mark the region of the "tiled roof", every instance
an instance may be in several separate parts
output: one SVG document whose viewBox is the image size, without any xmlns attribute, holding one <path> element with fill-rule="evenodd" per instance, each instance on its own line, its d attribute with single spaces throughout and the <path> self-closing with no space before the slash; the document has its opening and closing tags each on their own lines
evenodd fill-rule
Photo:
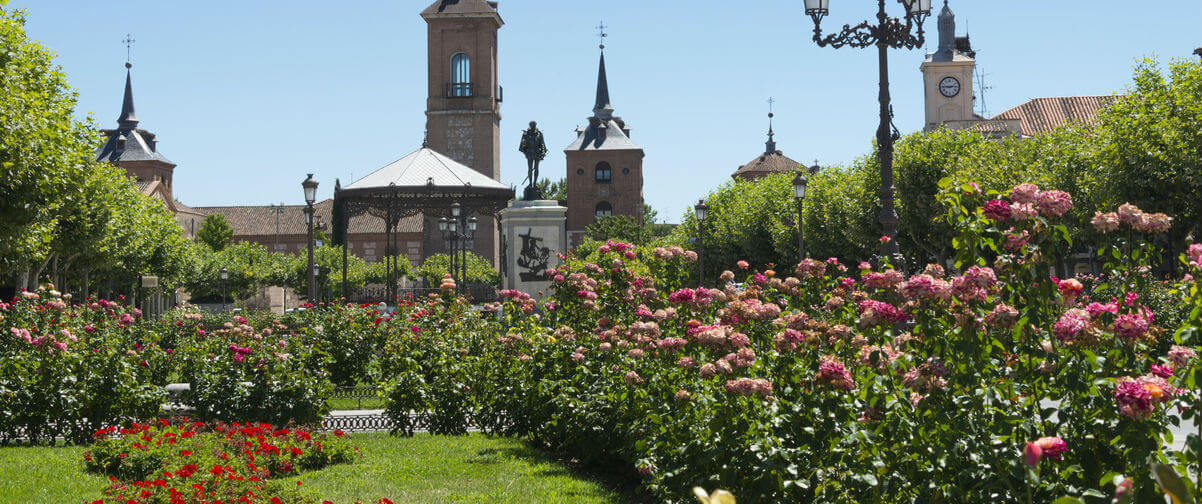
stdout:
<svg viewBox="0 0 1202 504">
<path fill-rule="evenodd" d="M 780 150 L 770 153 L 765 153 L 761 154 L 751 161 L 740 167 L 732 174 L 732 178 L 739 179 L 753 179 L 780 172 L 796 172 L 802 165 L 802 164 L 784 155 Z"/>
<path fill-rule="evenodd" d="M 593 116 L 590 120 L 590 125 L 586 128 L 577 129 L 578 138 L 564 151 L 603 150 L 638 150 L 642 148 L 630 139 L 626 133 L 627 129 L 625 123 L 619 118 L 614 118 L 607 120 L 599 119 Z"/>
<path fill-rule="evenodd" d="M 497 15 L 497 2 L 482 0 L 436 0 L 428 7 L 422 11 L 421 16 L 454 15 Z"/>
<path fill-rule="evenodd" d="M 1017 119 L 1021 121 L 1020 135 L 1028 137 L 1048 132 L 1058 127 L 1071 123 L 1087 126 L 1096 125 L 1101 110 L 1121 97 L 1117 95 L 1108 96 L 1084 96 L 1035 98 L 995 116 L 992 120 L 1007 119 Z"/>
<path fill-rule="evenodd" d="M 276 232 L 276 212 L 278 211 L 279 235 L 301 235 L 307 232 L 303 210 L 305 205 L 286 205 L 284 206 L 237 206 L 215 207 L 197 207 L 193 210 L 206 214 L 219 214 L 224 216 L 234 230 L 235 236 L 274 236 Z M 365 214 L 351 218 L 348 230 L 348 234 L 384 233 L 384 220 Z M 315 218 L 322 222 L 331 223 L 332 198 L 315 203 Z M 399 231 L 403 233 L 411 232 L 418 233 L 422 232 L 422 220 L 419 215 L 400 220 Z"/>
<path fill-rule="evenodd" d="M 510 187 L 495 180 L 442 154 L 427 148 L 422 148 L 348 185 L 343 189 L 385 188 L 393 184 L 402 187 L 424 187 L 431 184 L 437 187 L 462 187 L 468 185 L 474 188 L 509 190 Z"/>
<path fill-rule="evenodd" d="M 101 130 L 107 137 L 105 144 L 96 151 L 96 160 L 116 163 L 128 161 L 156 161 L 172 166 L 176 165 L 156 151 L 158 147 L 154 145 L 155 135 L 143 129 L 119 130 Z"/>
</svg>

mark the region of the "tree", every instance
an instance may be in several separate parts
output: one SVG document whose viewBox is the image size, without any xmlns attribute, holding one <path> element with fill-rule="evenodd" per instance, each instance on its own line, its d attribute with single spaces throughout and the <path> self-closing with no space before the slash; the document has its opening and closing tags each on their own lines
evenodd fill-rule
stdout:
<svg viewBox="0 0 1202 504">
<path fill-rule="evenodd" d="M 610 240 L 638 243 L 642 241 L 641 229 L 636 220 L 630 216 L 620 215 L 608 215 L 597 218 L 595 222 L 586 227 L 585 234 L 587 238 L 602 242 Z"/>
<path fill-rule="evenodd" d="M 1130 202 L 1147 211 L 1167 213 L 1175 218 L 1170 236 L 1176 250 L 1180 250 L 1188 233 L 1200 233 L 1199 221 L 1202 217 L 1202 131 L 1202 64 L 1185 60 L 1172 60 L 1165 75 L 1157 61 L 1149 59 L 1135 65 L 1133 83 L 1117 101 L 1102 113 L 1098 127 L 1102 144 L 1099 162 L 1089 182 L 1100 187 L 1101 207 L 1112 208 L 1124 202 Z"/>
<path fill-rule="evenodd" d="M 233 236 L 233 230 L 222 214 L 210 214 L 204 219 L 200 228 L 196 235 L 199 240 L 215 252 L 220 252 L 229 243 Z"/>
<path fill-rule="evenodd" d="M 546 178 L 541 178 L 536 185 L 541 192 L 543 198 L 548 200 L 567 201 L 567 192 L 566 181 L 562 178 L 556 181 L 552 181 Z"/>
<path fill-rule="evenodd" d="M 472 252 L 467 252 L 467 285 L 497 285 L 501 279 L 499 273 L 488 260 Z M 426 259 L 416 273 L 422 276 L 428 287 L 437 287 L 445 275 L 450 272 L 450 256 L 446 254 L 433 254 Z"/>
</svg>

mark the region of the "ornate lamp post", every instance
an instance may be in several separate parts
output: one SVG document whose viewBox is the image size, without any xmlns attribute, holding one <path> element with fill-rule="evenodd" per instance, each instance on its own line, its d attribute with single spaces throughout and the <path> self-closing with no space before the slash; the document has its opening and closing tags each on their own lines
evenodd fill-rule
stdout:
<svg viewBox="0 0 1202 504">
<path fill-rule="evenodd" d="M 222 312 L 226 312 L 226 282 L 228 278 L 228 270 L 224 267 L 219 270 L 219 277 L 221 281 L 222 289 Z"/>
<path fill-rule="evenodd" d="M 699 287 L 703 285 L 705 276 L 704 257 L 703 227 L 708 207 L 703 200 L 699 200 L 698 204 L 694 208 L 697 221 L 698 266 L 699 275 L 698 282 Z"/>
<path fill-rule="evenodd" d="M 308 256 L 306 272 L 307 276 L 308 294 L 308 298 L 310 303 L 314 302 L 315 292 L 314 259 L 313 240 L 314 230 L 313 225 L 315 209 L 313 205 L 316 200 L 316 193 L 318 186 L 318 182 L 313 179 L 313 174 L 309 173 L 307 177 L 302 184 L 306 206 L 304 210 L 307 228 L 307 239 L 306 243 Z"/>
<path fill-rule="evenodd" d="M 804 260 L 807 256 L 804 241 L 804 225 L 803 204 L 806 193 L 808 179 L 799 171 L 793 179 L 793 191 L 797 207 L 798 219 L 798 240 L 799 258 Z"/>
<path fill-rule="evenodd" d="M 444 239 L 450 243 L 450 273 L 456 282 L 457 288 L 462 289 L 462 285 L 467 279 L 467 251 L 466 242 L 472 238 L 477 228 L 478 221 L 474 216 L 469 218 L 462 214 L 462 206 L 457 202 L 451 205 L 451 218 L 444 217 L 439 219 L 439 229 L 443 234 Z"/>
<path fill-rule="evenodd" d="M 893 126 L 889 90 L 887 49 L 892 48 L 902 48 L 911 49 L 922 46 L 924 42 L 923 24 L 931 9 L 931 0 L 898 0 L 905 8 L 904 20 L 889 17 L 885 10 L 885 0 L 878 0 L 877 23 L 865 21 L 855 26 L 845 25 L 841 32 L 823 36 L 820 26 L 821 21 L 829 12 L 829 0 L 804 0 L 805 11 L 813 20 L 815 25 L 813 39 L 820 47 L 830 46 L 836 49 L 845 46 L 860 48 L 876 46 L 878 51 L 879 67 L 879 87 L 880 121 L 877 132 L 878 158 L 881 174 L 881 208 L 879 219 L 888 238 L 883 252 L 896 266 L 901 266 L 902 262 L 896 238 L 898 217 L 894 206 L 893 162 L 893 143 L 900 135 Z M 916 34 L 910 33 L 916 27 Z"/>
</svg>

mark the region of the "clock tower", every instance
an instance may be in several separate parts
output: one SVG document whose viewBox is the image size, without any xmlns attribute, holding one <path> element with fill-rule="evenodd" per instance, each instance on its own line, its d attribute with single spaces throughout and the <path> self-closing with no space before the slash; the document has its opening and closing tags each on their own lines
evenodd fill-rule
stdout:
<svg viewBox="0 0 1202 504">
<path fill-rule="evenodd" d="M 971 49 L 968 37 L 955 37 L 955 18 L 946 1 L 938 18 L 938 28 L 939 44 L 937 51 L 928 55 L 920 67 L 924 78 L 925 116 L 925 129 L 935 129 L 946 123 L 960 121 L 973 121 L 979 119 L 974 112 L 973 77 L 975 66 L 975 54 Z"/>
</svg>

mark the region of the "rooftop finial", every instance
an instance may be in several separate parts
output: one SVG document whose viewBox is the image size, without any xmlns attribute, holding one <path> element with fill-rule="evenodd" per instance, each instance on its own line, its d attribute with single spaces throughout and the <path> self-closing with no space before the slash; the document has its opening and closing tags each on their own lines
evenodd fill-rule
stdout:
<svg viewBox="0 0 1202 504">
<path fill-rule="evenodd" d="M 604 42 L 608 34 L 605 30 L 608 28 L 602 21 L 597 28 L 600 41 L 600 45 L 599 46 L 602 51 L 606 48 Z"/>
<path fill-rule="evenodd" d="M 122 42 L 126 45 L 127 49 L 127 68 L 129 68 L 131 59 L 131 52 L 132 44 L 137 41 L 133 39 L 131 34 L 127 33 L 126 38 Z"/>
<path fill-rule="evenodd" d="M 768 139 L 766 143 L 766 147 L 765 154 L 774 154 L 776 151 L 776 144 L 774 140 L 773 121 L 774 116 L 773 107 L 775 101 L 771 96 L 767 101 L 769 105 L 769 114 L 768 112 L 769 124 Z"/>
</svg>

